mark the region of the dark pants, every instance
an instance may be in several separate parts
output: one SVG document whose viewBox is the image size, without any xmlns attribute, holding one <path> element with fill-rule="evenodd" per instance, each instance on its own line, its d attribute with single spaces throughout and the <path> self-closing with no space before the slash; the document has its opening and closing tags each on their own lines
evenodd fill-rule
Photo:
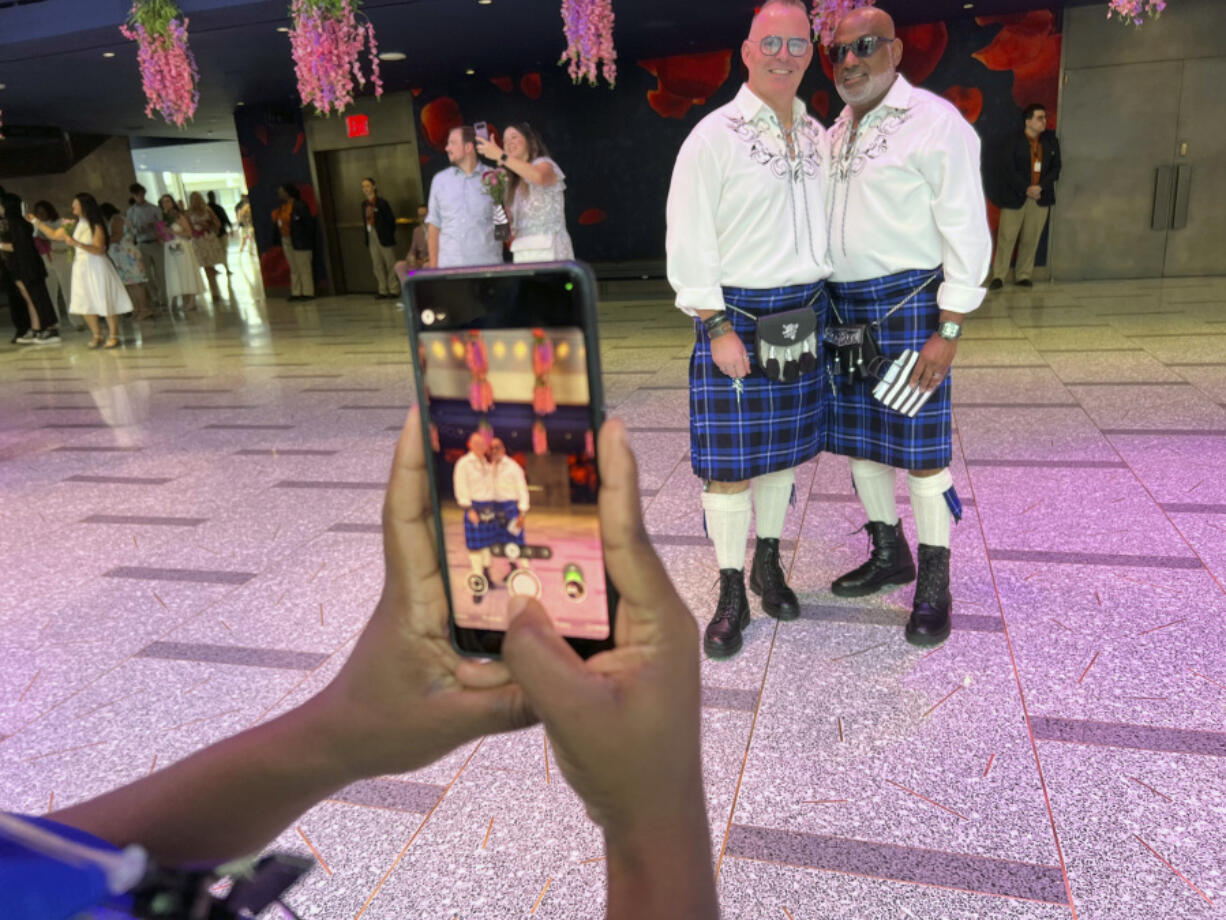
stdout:
<svg viewBox="0 0 1226 920">
<path fill-rule="evenodd" d="M 31 325 L 28 309 L 24 299 L 15 285 L 12 274 L 4 265 L 0 263 L 0 291 L 8 302 L 12 322 L 18 336 L 22 336 L 30 329 Z"/>
<path fill-rule="evenodd" d="M 55 328 L 58 323 L 58 316 L 46 286 L 45 279 L 40 278 L 30 281 L 24 281 L 23 283 L 35 306 L 41 329 Z M 21 305 L 25 308 L 24 298 Z"/>
</svg>

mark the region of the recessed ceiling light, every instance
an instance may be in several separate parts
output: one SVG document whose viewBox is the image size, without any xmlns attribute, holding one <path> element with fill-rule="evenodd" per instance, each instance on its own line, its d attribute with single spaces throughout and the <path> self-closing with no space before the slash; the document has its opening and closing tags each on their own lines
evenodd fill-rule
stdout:
<svg viewBox="0 0 1226 920">
<path fill-rule="evenodd" d="M 963 4 L 963 8 L 966 9 L 971 9 L 974 7 L 974 3 L 970 2 L 968 2 Z"/>
<path fill-rule="evenodd" d="M 2 83 L 0 83 L 0 90 L 2 90 L 6 88 L 6 85 Z"/>
<path fill-rule="evenodd" d="M 471 68 L 465 70 L 465 74 L 468 75 L 475 75 L 475 70 Z"/>
<path fill-rule="evenodd" d="M 104 58 L 114 58 L 117 53 L 110 51 L 102 53 Z"/>
<path fill-rule="evenodd" d="M 378 56 L 381 61 L 390 62 L 402 61 L 406 59 L 406 54 L 402 52 L 381 52 Z"/>
<path fill-rule="evenodd" d="M 237 107 L 245 106 L 245 102 L 243 101 L 238 101 L 236 104 Z"/>
<path fill-rule="evenodd" d="M 282 26 L 276 28 L 276 31 L 283 33 L 287 33 L 290 31 L 290 27 Z"/>
<path fill-rule="evenodd" d="M 492 0 L 477 0 L 479 6 L 480 5 L 490 5 L 492 2 Z"/>
</svg>

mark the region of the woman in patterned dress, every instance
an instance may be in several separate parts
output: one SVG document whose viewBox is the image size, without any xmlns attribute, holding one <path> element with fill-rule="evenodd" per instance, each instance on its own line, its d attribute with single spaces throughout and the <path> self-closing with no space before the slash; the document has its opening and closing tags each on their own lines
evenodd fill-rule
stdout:
<svg viewBox="0 0 1226 920">
<path fill-rule="evenodd" d="M 198 262 L 204 268 L 213 302 L 218 302 L 222 297 L 218 286 L 216 265 L 224 261 L 225 254 L 219 237 L 220 223 L 217 217 L 207 205 L 203 196 L 198 192 L 192 192 L 189 198 L 189 205 L 186 214 L 192 230 L 193 244 Z"/>
<path fill-rule="evenodd" d="M 135 320 L 150 319 L 153 315 L 148 307 L 147 273 L 130 224 L 116 206 L 108 202 L 101 205 L 102 212 L 109 225 L 110 241 L 108 253 L 133 303 Z"/>
<path fill-rule="evenodd" d="M 574 259 L 573 246 L 565 225 L 564 199 L 565 175 L 552 159 L 538 133 L 527 122 L 506 127 L 503 137 L 505 151 L 495 143 L 477 138 L 478 152 L 506 169 L 509 174 L 506 206 L 513 236 L 511 249 L 515 263 L 565 260 Z"/>
</svg>

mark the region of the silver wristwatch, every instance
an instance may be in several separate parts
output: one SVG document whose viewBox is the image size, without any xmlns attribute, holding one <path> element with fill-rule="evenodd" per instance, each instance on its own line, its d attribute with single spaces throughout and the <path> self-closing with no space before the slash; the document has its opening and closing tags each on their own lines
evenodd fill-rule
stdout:
<svg viewBox="0 0 1226 920">
<path fill-rule="evenodd" d="M 948 321 L 939 324 L 937 331 L 937 335 L 943 339 L 949 341 L 956 341 L 962 334 L 962 325 L 959 323 Z"/>
</svg>

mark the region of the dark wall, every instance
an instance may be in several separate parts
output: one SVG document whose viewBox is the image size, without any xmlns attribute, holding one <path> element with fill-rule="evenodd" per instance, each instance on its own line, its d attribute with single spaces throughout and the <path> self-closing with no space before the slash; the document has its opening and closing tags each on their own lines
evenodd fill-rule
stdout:
<svg viewBox="0 0 1226 920">
<path fill-rule="evenodd" d="M 619 60 L 619 81 L 615 90 L 573 85 L 561 67 L 538 73 L 512 73 L 486 80 L 471 78 L 453 85 L 428 86 L 415 90 L 424 184 L 448 164 L 442 150 L 450 126 L 484 120 L 501 129 L 510 122 L 527 121 L 539 131 L 567 177 L 567 218 L 578 258 L 590 261 L 662 260 L 664 255 L 664 208 L 674 157 L 686 135 L 700 119 L 735 95 L 743 78 L 739 34 L 728 36 L 727 50 L 642 61 Z M 1033 100 L 1047 104 L 1054 128 L 1060 63 L 1060 14 L 1040 10 L 1030 13 L 901 28 L 899 33 L 905 44 L 903 71 L 911 80 L 954 101 L 985 139 L 985 152 L 994 148 L 1003 132 L 1021 129 L 1021 108 Z M 843 106 L 817 55 L 799 93 L 827 126 Z M 995 208 L 989 216 L 995 228 Z"/>
<path fill-rule="evenodd" d="M 271 217 L 273 210 L 281 204 L 276 190 L 283 183 L 293 183 L 316 219 L 316 245 L 314 251 L 314 273 L 318 287 L 324 277 L 323 264 L 323 246 L 317 197 L 313 183 L 301 109 L 283 105 L 247 105 L 236 109 L 234 116 L 245 178 L 251 202 L 255 237 L 265 286 L 272 289 L 288 289 L 290 285 L 289 265 L 281 246 L 281 240 Z"/>
</svg>

